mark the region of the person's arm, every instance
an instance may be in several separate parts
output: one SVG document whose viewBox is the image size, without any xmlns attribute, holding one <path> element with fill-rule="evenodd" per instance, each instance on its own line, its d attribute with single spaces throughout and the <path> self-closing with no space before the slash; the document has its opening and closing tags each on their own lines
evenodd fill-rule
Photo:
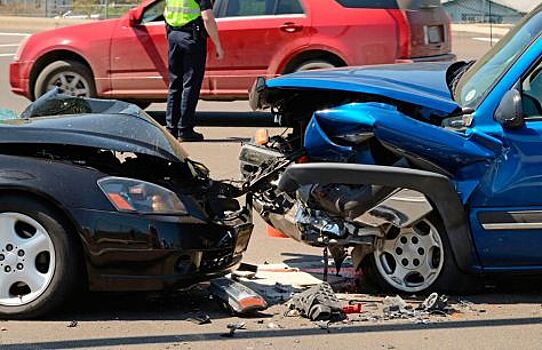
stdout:
<svg viewBox="0 0 542 350">
<path fill-rule="evenodd" d="M 213 12 L 210 8 L 201 12 L 204 25 L 215 47 L 216 51 L 216 57 L 218 60 L 222 60 L 224 56 L 224 53 L 219 36 L 217 26 Z"/>
</svg>

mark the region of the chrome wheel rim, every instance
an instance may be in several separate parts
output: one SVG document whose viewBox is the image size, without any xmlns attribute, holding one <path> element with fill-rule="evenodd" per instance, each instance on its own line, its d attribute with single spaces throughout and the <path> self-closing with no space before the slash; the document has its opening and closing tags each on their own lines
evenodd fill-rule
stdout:
<svg viewBox="0 0 542 350">
<path fill-rule="evenodd" d="M 424 220 L 411 227 L 400 229 L 392 226 L 385 239 L 380 239 L 377 243 L 374 254 L 377 270 L 385 281 L 394 288 L 409 293 L 417 292 L 429 288 L 439 276 L 442 270 L 444 262 L 444 250 L 441 238 L 436 228 L 428 221 Z"/>
<path fill-rule="evenodd" d="M 53 277 L 55 269 L 55 252 L 53 243 L 49 234 L 42 225 L 27 215 L 9 212 L 0 214 L 0 306 L 19 306 L 35 301 L 45 292 Z"/>
<path fill-rule="evenodd" d="M 90 97 L 90 89 L 89 84 L 85 78 L 81 75 L 75 72 L 68 71 L 55 74 L 49 81 L 47 87 L 47 91 L 51 90 L 57 87 L 59 88 L 61 93 L 73 96 L 82 97 Z"/>
</svg>

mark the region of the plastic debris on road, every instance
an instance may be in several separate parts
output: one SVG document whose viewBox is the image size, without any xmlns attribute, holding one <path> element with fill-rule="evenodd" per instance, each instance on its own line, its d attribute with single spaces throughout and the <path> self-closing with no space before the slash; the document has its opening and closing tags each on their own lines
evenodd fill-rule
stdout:
<svg viewBox="0 0 542 350">
<path fill-rule="evenodd" d="M 238 314 L 243 314 L 252 313 L 265 310 L 268 306 L 266 300 L 256 292 L 248 287 L 229 278 L 224 277 L 211 280 L 210 291 L 215 298 L 225 307 Z"/>
<path fill-rule="evenodd" d="M 344 318 L 342 306 L 329 283 L 325 282 L 322 284 L 312 287 L 305 291 L 294 296 L 289 303 L 289 308 L 293 310 L 294 309 L 299 311 L 301 315 L 310 319 L 313 321 L 332 320 L 339 320 Z"/>
</svg>

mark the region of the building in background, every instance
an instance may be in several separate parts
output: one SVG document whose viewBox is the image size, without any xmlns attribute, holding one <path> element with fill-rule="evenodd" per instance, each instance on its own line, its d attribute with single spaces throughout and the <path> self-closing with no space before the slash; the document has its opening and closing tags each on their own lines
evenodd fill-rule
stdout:
<svg viewBox="0 0 542 350">
<path fill-rule="evenodd" d="M 524 15 L 540 4 L 540 0 L 442 0 L 443 5 L 454 23 L 515 23 L 521 19 Z"/>
<path fill-rule="evenodd" d="M 49 16 L 58 14 L 70 8 L 72 4 L 73 0 L 0 0 L 0 7 L 5 11 L 0 11 L 0 13 L 4 12 L 7 14 L 20 15 L 26 15 Z"/>
</svg>

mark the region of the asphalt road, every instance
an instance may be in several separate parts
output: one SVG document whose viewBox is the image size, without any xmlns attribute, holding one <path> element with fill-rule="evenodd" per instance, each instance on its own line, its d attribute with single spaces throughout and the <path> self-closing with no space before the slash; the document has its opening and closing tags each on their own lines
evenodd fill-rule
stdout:
<svg viewBox="0 0 542 350">
<path fill-rule="evenodd" d="M 55 318 L 32 322 L 0 321 L 0 349 L 205 349 L 314 349 L 457 349 L 461 348 L 498 349 L 518 348 L 527 349 L 539 349 L 542 339 L 542 288 L 531 289 L 530 285 L 538 285 L 539 278 L 520 282 L 527 286 L 502 290 L 508 283 L 500 283 L 500 289 L 489 289 L 486 294 L 468 297 L 474 304 L 473 310 L 463 310 L 460 314 L 428 324 L 416 324 L 409 320 L 369 322 L 332 328 L 329 333 L 306 321 L 295 318 L 283 318 L 281 307 L 275 307 L 256 318 L 244 320 L 247 330 L 239 331 L 237 337 L 230 339 L 221 337 L 228 323 L 240 321 L 223 312 L 199 289 L 178 294 L 149 297 L 140 295 L 99 295 L 83 296 L 84 300 Z M 239 177 L 237 157 L 241 141 L 250 138 L 256 128 L 244 127 L 205 127 L 200 129 L 206 136 L 206 142 L 187 144 L 186 148 L 192 157 L 208 165 L 215 179 Z M 320 251 L 286 239 L 270 239 L 265 234 L 265 226 L 257 219 L 257 227 L 246 256 L 246 261 L 256 263 L 285 261 L 291 263 L 308 260 L 318 260 Z M 25 99 L 9 93 L 8 66 L 17 45 L 25 36 L 3 32 L 0 28 L 0 106 L 21 112 L 28 103 Z M 473 59 L 481 56 L 490 46 L 488 35 L 469 33 L 453 33 L 455 51 L 459 59 Z M 200 102 L 199 114 L 215 117 L 250 116 L 247 102 L 210 103 Z M 210 314 L 213 320 L 212 325 L 198 326 L 185 320 L 196 310 L 202 310 Z M 160 113 L 165 106 L 158 104 L 150 107 L 150 111 Z M 79 320 L 77 327 L 67 328 L 71 320 Z M 270 327 L 271 322 L 283 328 Z"/>
</svg>

